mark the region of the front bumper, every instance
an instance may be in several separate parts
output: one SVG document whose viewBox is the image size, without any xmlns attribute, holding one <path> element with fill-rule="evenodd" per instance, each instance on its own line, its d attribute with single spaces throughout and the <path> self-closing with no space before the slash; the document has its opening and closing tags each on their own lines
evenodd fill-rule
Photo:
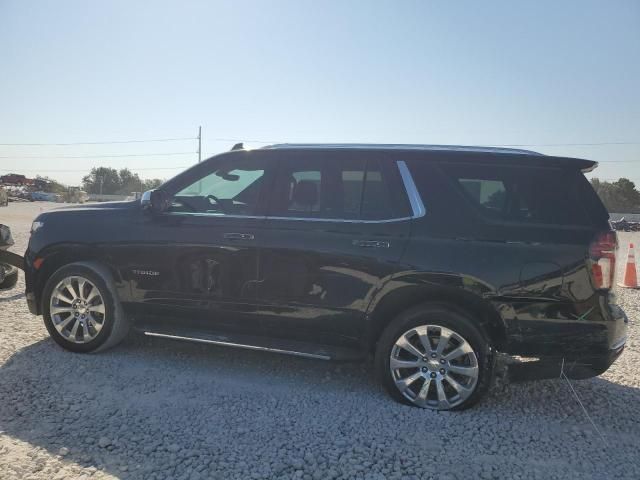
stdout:
<svg viewBox="0 0 640 480">
<path fill-rule="evenodd" d="M 34 293 L 30 292 L 26 292 L 26 300 L 28 308 L 31 314 L 35 315 L 39 315 L 39 310 L 37 305 L 37 301 Z"/>
</svg>

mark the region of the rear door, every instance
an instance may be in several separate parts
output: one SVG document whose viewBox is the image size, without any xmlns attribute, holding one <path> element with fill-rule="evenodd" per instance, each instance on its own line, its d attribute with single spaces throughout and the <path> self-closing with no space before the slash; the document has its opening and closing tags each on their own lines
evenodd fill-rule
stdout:
<svg viewBox="0 0 640 480">
<path fill-rule="evenodd" d="M 363 333 L 366 308 L 376 290 L 398 269 L 397 262 L 401 256 L 410 231 L 410 207 L 396 162 L 376 152 L 282 150 L 278 152 L 278 171 L 274 188 L 271 192 L 269 209 L 262 247 L 259 277 L 256 292 L 257 300 L 262 306 L 263 324 L 269 336 L 337 346 L 355 346 Z"/>
</svg>

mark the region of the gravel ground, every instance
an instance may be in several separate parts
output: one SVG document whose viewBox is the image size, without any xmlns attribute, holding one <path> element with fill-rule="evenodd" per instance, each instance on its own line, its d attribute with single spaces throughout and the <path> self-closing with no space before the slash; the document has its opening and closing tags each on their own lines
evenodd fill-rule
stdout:
<svg viewBox="0 0 640 480">
<path fill-rule="evenodd" d="M 632 323 L 627 351 L 607 373 L 594 379 L 572 383 L 605 438 L 597 436 L 565 382 L 554 380 L 512 385 L 493 393 L 476 408 L 460 413 L 438 413 L 399 405 L 388 398 L 375 381 L 370 364 L 337 364 L 262 353 L 149 339 L 132 334 L 120 347 L 97 355 L 81 355 L 65 352 L 49 339 L 41 319 L 29 315 L 24 298 L 23 278 L 15 291 L 0 293 L 0 479 L 120 478 L 237 479 L 253 478 L 304 479 L 357 478 L 361 479 L 574 478 L 582 479 L 640 479 L 640 345 L 638 327 Z M 33 203 L 0 208 L 0 222 L 11 226 L 19 253 L 25 250 L 31 219 L 52 205 Z M 640 314 L 640 291 L 619 290 L 619 302 L 634 321 Z M 640 244 L 640 234 L 621 234 L 624 251 L 632 236 Z"/>
</svg>

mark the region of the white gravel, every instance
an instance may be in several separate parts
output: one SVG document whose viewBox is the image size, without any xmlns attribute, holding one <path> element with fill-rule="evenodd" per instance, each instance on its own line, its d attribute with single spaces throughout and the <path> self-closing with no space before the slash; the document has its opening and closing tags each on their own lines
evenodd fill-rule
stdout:
<svg viewBox="0 0 640 480">
<path fill-rule="evenodd" d="M 605 438 L 604 442 L 597 436 L 564 382 L 554 380 L 514 385 L 493 394 L 474 409 L 459 413 L 438 413 L 395 404 L 376 383 L 370 364 L 335 364 L 270 354 L 147 339 L 133 334 L 121 346 L 101 354 L 81 355 L 65 352 L 49 339 L 41 319 L 30 315 L 25 304 L 23 279 L 15 291 L 0 293 L 0 477 L 4 479 L 120 478 L 233 479 L 259 478 L 298 479 L 418 479 L 517 478 L 640 479 L 640 352 L 638 327 L 632 322 L 627 350 L 610 371 L 598 378 L 572 383 Z M 34 203 L 0 208 L 0 223 L 10 224 L 16 241 L 15 251 L 25 251 L 30 222 L 41 209 L 52 205 Z M 633 321 L 640 315 L 640 291 L 618 291 L 619 301 Z M 624 253 L 631 235 L 640 243 L 640 234 L 621 235 Z"/>
</svg>

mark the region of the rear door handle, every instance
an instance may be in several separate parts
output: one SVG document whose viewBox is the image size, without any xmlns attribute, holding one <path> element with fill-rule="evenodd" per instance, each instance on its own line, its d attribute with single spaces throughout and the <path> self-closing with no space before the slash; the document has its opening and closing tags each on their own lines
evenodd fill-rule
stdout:
<svg viewBox="0 0 640 480">
<path fill-rule="evenodd" d="M 363 248 L 389 248 L 391 244 L 387 241 L 367 240 L 353 240 L 353 245 Z"/>
<path fill-rule="evenodd" d="M 223 235 L 225 239 L 234 240 L 251 240 L 255 239 L 253 234 L 241 233 L 224 233 L 224 235 Z"/>
</svg>

